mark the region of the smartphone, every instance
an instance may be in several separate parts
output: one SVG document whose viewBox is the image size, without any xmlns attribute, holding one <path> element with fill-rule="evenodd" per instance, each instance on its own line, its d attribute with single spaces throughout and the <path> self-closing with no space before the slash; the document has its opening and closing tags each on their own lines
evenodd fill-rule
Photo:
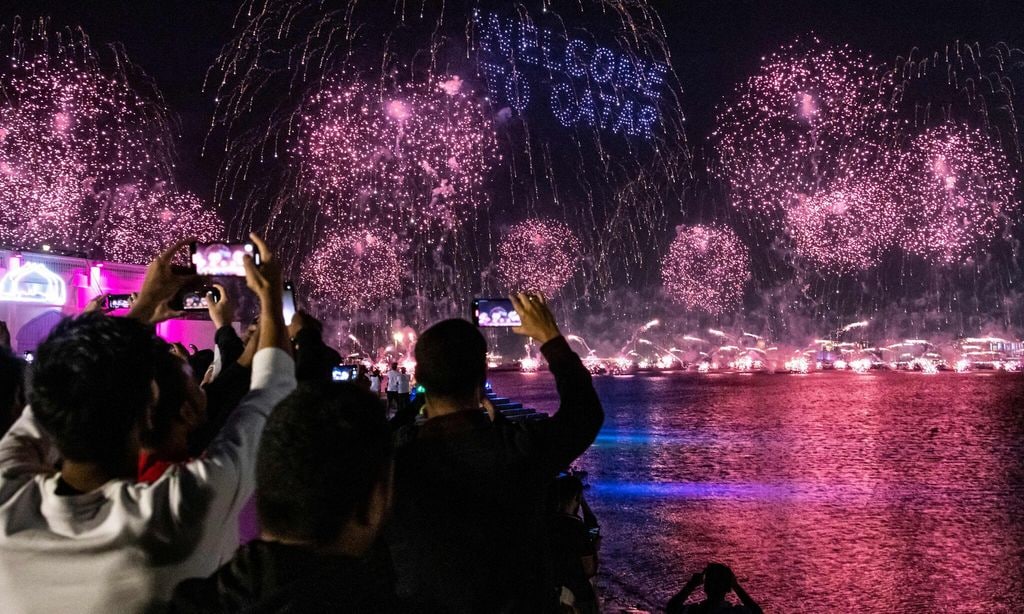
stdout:
<svg viewBox="0 0 1024 614">
<path fill-rule="evenodd" d="M 291 281 L 284 282 L 283 301 L 283 311 L 284 321 L 286 325 L 290 324 L 293 317 L 296 311 L 296 302 L 294 286 Z"/>
<path fill-rule="evenodd" d="M 358 372 L 358 365 L 337 365 L 332 368 L 332 382 L 353 382 L 357 378 Z"/>
<path fill-rule="evenodd" d="M 34 356 L 33 352 L 27 350 L 24 354 L 24 358 L 25 362 L 30 364 L 34 362 Z"/>
<path fill-rule="evenodd" d="M 190 260 L 194 274 L 200 275 L 245 277 L 244 256 L 248 255 L 252 256 L 256 265 L 260 265 L 260 255 L 255 245 L 250 242 L 233 244 L 225 243 L 203 243 L 195 242 L 190 245 Z"/>
<path fill-rule="evenodd" d="M 207 294 L 212 293 L 214 303 L 219 302 L 220 298 L 219 291 L 214 287 L 210 286 L 199 289 L 200 290 L 187 291 L 181 294 L 179 299 L 172 302 L 171 307 L 176 310 L 193 311 L 204 311 L 208 309 L 209 305 Z"/>
<path fill-rule="evenodd" d="M 512 304 L 511 300 L 507 298 L 474 298 L 472 304 L 472 312 L 473 322 L 480 327 L 516 327 L 521 325 L 521 321 Z"/>
<path fill-rule="evenodd" d="M 132 303 L 132 294 L 109 294 L 106 299 L 106 308 L 112 310 L 130 309 Z"/>
</svg>

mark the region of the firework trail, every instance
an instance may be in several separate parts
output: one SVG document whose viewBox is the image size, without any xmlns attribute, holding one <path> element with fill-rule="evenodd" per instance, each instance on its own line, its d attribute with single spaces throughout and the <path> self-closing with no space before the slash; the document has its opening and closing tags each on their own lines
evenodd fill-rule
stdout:
<svg viewBox="0 0 1024 614">
<path fill-rule="evenodd" d="M 912 136 L 927 128 L 951 124 L 968 127 L 985 133 L 1007 157 L 1018 165 L 1024 160 L 1020 139 L 1020 127 L 1017 110 L 1022 101 L 1021 81 L 1024 76 L 1024 50 L 1009 47 L 1002 43 L 985 48 L 977 43 L 964 43 L 957 41 L 929 54 L 915 48 L 905 56 L 899 56 L 888 68 L 882 79 L 882 92 L 888 113 L 897 123 L 897 129 Z"/>
<path fill-rule="evenodd" d="M 540 292 L 549 297 L 560 291 L 579 269 L 581 244 L 567 224 L 549 220 L 529 220 L 513 225 L 502 239 L 498 247 L 499 258 L 497 265 L 499 276 L 506 291 L 513 292 L 529 291 Z"/>
<path fill-rule="evenodd" d="M 677 227 L 677 234 L 662 262 L 661 272 L 665 293 L 688 309 L 702 311 L 712 315 L 720 315 L 739 306 L 743 297 L 744 287 L 750 274 L 750 261 L 747 249 L 732 230 L 722 227 L 710 225 L 688 226 Z"/>
<path fill-rule="evenodd" d="M 173 159 L 172 126 L 157 90 L 117 47 L 102 55 L 92 48 L 88 38 L 81 30 L 50 32 L 46 20 L 35 21 L 28 32 L 17 18 L 9 28 L 0 29 L 8 62 L 0 74 L 0 242 L 17 247 L 35 247 L 44 242 L 77 251 L 100 253 L 99 245 L 109 227 L 117 195 L 135 190 L 140 193 L 170 179 Z M 143 203 L 131 203 L 137 209 Z"/>
</svg>

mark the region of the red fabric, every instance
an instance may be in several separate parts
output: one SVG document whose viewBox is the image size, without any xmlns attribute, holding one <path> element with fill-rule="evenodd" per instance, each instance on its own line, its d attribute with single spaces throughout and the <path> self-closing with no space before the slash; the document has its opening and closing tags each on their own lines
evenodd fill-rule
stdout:
<svg viewBox="0 0 1024 614">
<path fill-rule="evenodd" d="M 149 452 L 141 451 L 139 456 L 137 477 L 137 481 L 143 483 L 152 483 L 158 480 L 165 472 L 169 468 L 178 462 L 184 462 L 188 460 L 176 461 L 160 459 L 154 458 Z"/>
</svg>

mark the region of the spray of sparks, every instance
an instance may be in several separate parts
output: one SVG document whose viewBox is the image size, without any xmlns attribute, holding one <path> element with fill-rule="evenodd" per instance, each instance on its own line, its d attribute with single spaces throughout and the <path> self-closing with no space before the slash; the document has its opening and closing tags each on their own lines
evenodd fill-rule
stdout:
<svg viewBox="0 0 1024 614">
<path fill-rule="evenodd" d="M 797 42 L 763 60 L 762 69 L 738 88 L 734 102 L 721 111 L 713 137 L 719 158 L 719 173 L 730 187 L 734 205 L 761 214 L 765 222 L 777 222 L 776 213 L 801 204 L 801 199 L 821 197 L 833 189 L 833 182 L 851 180 L 873 162 L 880 139 L 873 122 L 882 109 L 873 85 L 875 71 L 867 58 L 860 57 L 845 47 L 831 48 L 814 39 L 806 43 Z"/>
<path fill-rule="evenodd" d="M 891 247 L 901 229 L 901 220 L 892 204 L 893 196 L 886 183 L 873 181 L 868 177 L 846 182 L 839 182 L 829 191 L 813 195 L 798 195 L 794 203 L 786 209 L 784 221 L 786 230 L 793 242 L 795 250 L 802 258 L 823 270 L 835 273 L 846 273 L 867 269 L 877 264 L 883 254 Z"/>
<path fill-rule="evenodd" d="M 414 226 L 426 231 L 435 226 L 450 230 L 471 217 L 486 200 L 484 185 L 489 170 L 498 157 L 495 135 L 489 119 L 458 76 L 425 85 L 406 85 L 385 93 L 361 79 L 330 85 L 316 93 L 302 114 L 300 134 L 293 151 L 302 170 L 302 185 L 317 200 L 328 217 L 353 223 L 375 223 L 401 233 Z"/>
<path fill-rule="evenodd" d="M 914 139 L 900 160 L 897 183 L 900 196 L 909 206 L 903 245 L 907 251 L 943 263 L 958 262 L 990 243 L 998 229 L 1015 207 L 1014 193 L 1015 183 L 1006 157 L 984 133 L 964 127 L 949 126 L 928 129 Z"/>
<path fill-rule="evenodd" d="M 710 225 L 698 225 L 677 227 L 677 234 L 662 262 L 661 274 L 665 293 L 688 309 L 719 315 L 737 307 L 742 299 L 745 285 L 750 273 L 750 262 L 746 247 L 732 230 L 722 227 Z"/>
<path fill-rule="evenodd" d="M 192 194 L 169 191 L 155 191 L 149 194 L 138 194 L 133 186 L 121 190 L 115 196 L 115 204 L 109 216 L 103 244 L 104 257 L 108 260 L 139 264 L 147 263 L 169 245 L 185 236 L 207 242 L 223 239 L 224 234 L 224 222 L 201 200 Z"/>
<path fill-rule="evenodd" d="M 16 19 L 9 32 L 9 61 L 0 71 L 0 242 L 14 246 L 33 248 L 44 242 L 87 253 L 101 253 L 112 219 L 125 193 L 142 194 L 155 184 L 170 179 L 172 151 L 170 124 L 158 93 L 127 59 L 117 50 L 109 63 L 92 50 L 87 36 L 78 30 L 52 34 L 44 20 L 34 23 L 29 35 L 20 21 Z M 136 212 L 147 204 L 137 201 L 130 204 Z"/>
<path fill-rule="evenodd" d="M 550 297 L 563 288 L 579 269 L 581 244 L 567 224 L 555 221 L 533 219 L 513 225 L 504 237 L 498 247 L 499 258 L 497 264 L 498 274 L 505 289 L 512 292 L 527 291 L 540 292 Z"/>
<path fill-rule="evenodd" d="M 525 216 L 560 220 L 572 228 L 589 265 L 568 301 L 590 300 L 641 273 L 656 255 L 648 248 L 666 226 L 665 207 L 672 190 L 684 181 L 690 158 L 662 23 L 646 0 L 631 2 L 589 0 L 534 12 L 461 3 L 395 4 L 383 9 L 378 2 L 351 0 L 332 4 L 314 0 L 246 0 L 239 9 L 237 33 L 211 71 L 217 102 L 208 142 L 225 144 L 225 161 L 218 180 L 217 199 L 238 211 L 232 227 L 261 227 L 297 255 L 320 248 L 309 243 L 315 229 L 337 223 L 388 229 L 403 241 L 415 303 L 462 310 L 450 297 L 469 292 L 502 234 L 499 225 L 519 221 L 512 216 L 490 217 L 487 210 L 527 212 Z M 617 108 L 620 94 L 635 94 L 639 83 L 635 60 L 666 66 L 656 118 L 649 112 L 615 115 L 616 124 L 598 112 L 592 126 L 564 108 L 554 117 L 548 92 L 555 80 L 535 63 L 532 95 L 487 73 L 498 61 L 508 77 L 529 69 L 519 50 L 521 33 L 547 41 L 538 28 L 551 33 L 551 40 L 578 38 L 593 51 L 591 28 L 600 29 L 615 50 L 615 71 L 625 70 L 620 93 L 608 78 L 581 80 L 571 99 Z M 497 42 L 481 43 L 487 29 L 473 17 L 493 8 L 508 19 Z M 636 118 L 659 127 L 638 140 Z M 498 101 L 491 92 L 496 88 L 516 99 Z"/>
<path fill-rule="evenodd" d="M 373 229 L 344 227 L 329 233 L 325 239 L 318 243 L 318 249 L 305 260 L 302 278 L 309 286 L 310 296 L 326 305 L 343 309 L 350 312 L 360 308 L 370 308 L 399 295 L 403 266 L 393 241 Z"/>
<path fill-rule="evenodd" d="M 720 175 L 729 185 L 734 206 L 757 215 L 751 219 L 773 232 L 781 229 L 790 241 L 795 254 L 821 272 L 845 274 L 869 269 L 897 247 L 941 264 L 961 262 L 988 244 L 1016 207 L 1011 166 L 998 143 L 983 130 L 967 127 L 973 122 L 991 128 L 985 100 L 968 76 L 979 72 L 978 53 L 972 47 L 956 48 L 966 53 L 946 59 L 950 70 L 938 71 L 939 57 L 918 64 L 908 61 L 897 71 L 874 70 L 868 60 L 844 48 L 828 48 L 815 39 L 811 44 L 795 43 L 766 59 L 759 73 L 739 87 L 735 102 L 721 113 L 715 139 L 721 163 Z M 928 77 L 940 73 L 957 102 L 944 108 L 945 123 L 933 125 L 935 118 L 920 112 L 919 96 Z M 1012 108 L 1004 82 L 991 83 L 989 96 Z M 997 134 L 1016 134 L 1015 125 Z M 1016 137 L 1002 139 L 1016 144 Z"/>
</svg>

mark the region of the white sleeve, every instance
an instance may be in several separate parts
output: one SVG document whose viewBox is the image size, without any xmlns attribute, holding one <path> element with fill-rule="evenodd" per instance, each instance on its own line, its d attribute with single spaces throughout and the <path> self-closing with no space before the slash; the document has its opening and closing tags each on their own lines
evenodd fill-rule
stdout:
<svg viewBox="0 0 1024 614">
<path fill-rule="evenodd" d="M 213 372 L 211 379 L 215 379 L 220 373 L 222 369 L 222 358 L 218 344 L 214 344 L 213 353 L 214 351 L 214 357 L 213 361 L 211 365 Z"/>
<path fill-rule="evenodd" d="M 59 455 L 50 437 L 37 422 L 30 407 L 26 407 L 19 418 L 0 440 L 0 506 L 21 486 L 36 475 L 54 473 L 56 464 L 59 460 Z"/>
<path fill-rule="evenodd" d="M 223 514 L 225 519 L 242 507 L 254 491 L 256 454 L 264 425 L 274 407 L 296 388 L 294 361 L 286 352 L 277 348 L 266 348 L 257 352 L 253 359 L 250 391 L 231 414 L 202 457 L 185 464 L 183 468 L 199 486 L 206 488 L 212 495 L 211 508 L 207 517 L 212 520 Z"/>
</svg>

